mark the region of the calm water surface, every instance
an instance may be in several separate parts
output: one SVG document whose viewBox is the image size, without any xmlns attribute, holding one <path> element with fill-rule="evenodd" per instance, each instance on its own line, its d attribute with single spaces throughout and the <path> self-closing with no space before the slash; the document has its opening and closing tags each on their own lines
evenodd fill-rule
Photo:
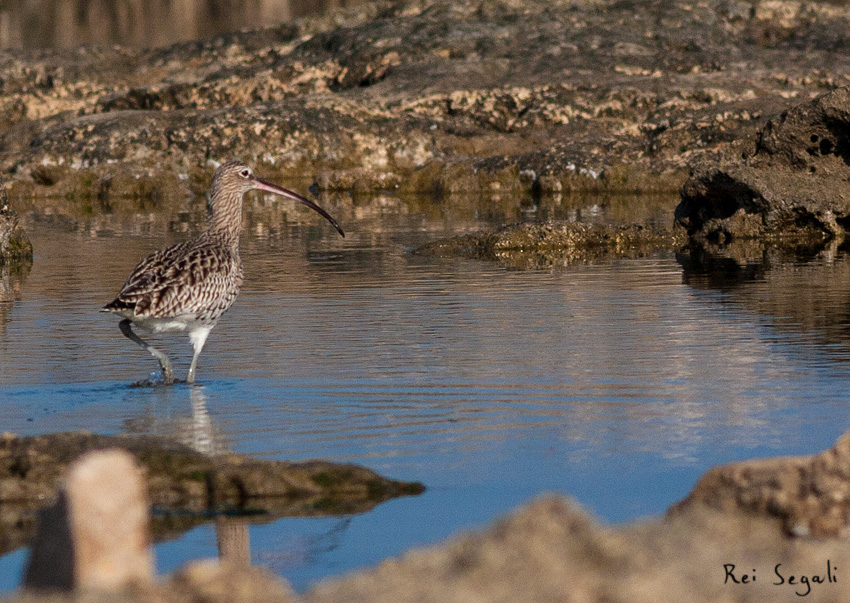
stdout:
<svg viewBox="0 0 850 603">
<path fill-rule="evenodd" d="M 412 547 L 437 542 L 463 529 L 478 528 L 542 492 L 556 492 L 573 497 L 604 521 L 617 522 L 660 513 L 687 493 L 701 473 L 714 464 L 755 456 L 815 452 L 827 447 L 850 425 L 848 405 L 850 262 L 840 250 L 804 262 L 782 260 L 698 264 L 672 254 L 523 272 L 472 260 L 422 258 L 405 251 L 459 225 L 412 211 L 377 212 L 365 217 L 354 210 L 340 220 L 351 234 L 343 241 L 319 221 L 271 227 L 251 218 L 242 242 L 247 284 L 236 305 L 213 332 L 201 358 L 198 387 L 130 388 L 157 368 L 154 359 L 120 335 L 115 318 L 99 313 L 141 256 L 196 229 L 198 224 L 155 218 L 115 223 L 28 219 L 37 258 L 13 305 L 0 305 L 0 430 L 28 435 L 81 428 L 104 433 L 153 433 L 213 439 L 218 447 L 280 460 L 317 458 L 360 463 L 390 477 L 426 483 L 426 494 L 389 501 L 370 512 L 348 517 L 285 520 L 249 527 L 253 563 L 269 566 L 302 590 L 318 579 L 376 563 Z M 206 524 L 156 548 L 158 570 L 166 572 L 191 559 L 217 555 L 215 528 Z M 0 558 L 0 590 L 15 589 L 27 556 L 22 550 Z M 162 337 L 182 379 L 192 354 L 186 337 Z M 471 220 L 459 226 L 472 230 L 484 224 Z"/>
</svg>

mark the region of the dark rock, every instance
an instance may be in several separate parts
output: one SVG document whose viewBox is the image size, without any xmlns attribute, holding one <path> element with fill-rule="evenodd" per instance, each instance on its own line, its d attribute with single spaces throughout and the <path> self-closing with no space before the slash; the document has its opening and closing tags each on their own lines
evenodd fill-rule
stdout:
<svg viewBox="0 0 850 603">
<path fill-rule="evenodd" d="M 721 242 L 736 238 L 786 237 L 824 239 L 843 236 L 850 223 L 850 88 L 841 88 L 811 101 L 795 106 L 769 122 L 752 138 L 737 145 L 719 161 L 698 166 L 681 189 L 682 202 L 676 209 L 676 218 L 692 237 Z"/>
</svg>

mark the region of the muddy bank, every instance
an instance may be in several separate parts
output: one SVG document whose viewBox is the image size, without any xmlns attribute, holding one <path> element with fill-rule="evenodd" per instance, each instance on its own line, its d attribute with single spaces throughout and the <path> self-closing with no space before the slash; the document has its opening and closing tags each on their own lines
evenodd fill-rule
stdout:
<svg viewBox="0 0 850 603">
<path fill-rule="evenodd" d="M 330 17 L 301 20 L 269 30 L 239 33 L 147 51 L 89 47 L 66 52 L 0 53 L 0 169 L 11 178 L 13 195 L 74 195 L 98 201 L 117 194 L 155 198 L 202 193 L 213 168 L 208 161 L 236 157 L 255 163 L 259 172 L 289 184 L 318 182 L 321 188 L 444 192 L 521 191 L 540 196 L 566 191 L 673 191 L 685 180 L 688 163 L 717 153 L 793 103 L 838 88 L 850 69 L 845 39 L 850 9 L 830 2 L 753 2 L 657 0 L 639 6 L 624 2 L 468 1 L 405 0 L 361 5 Z"/>
<path fill-rule="evenodd" d="M 92 593 L 45 598 L 29 592 L 14 601 L 250 601 L 254 600 L 303 601 L 308 603 L 410 601 L 561 601 L 568 600 L 640 602 L 679 601 L 794 601 L 803 596 L 812 601 L 843 601 L 850 597 L 850 584 L 845 575 L 850 559 L 846 543 L 846 494 L 850 488 L 850 432 L 841 437 L 831 449 L 817 455 L 750 460 L 715 468 L 706 473 L 686 500 L 675 506 L 665 517 L 618 526 L 602 525 L 572 501 L 556 496 L 541 497 L 479 532 L 460 535 L 444 544 L 411 552 L 366 571 L 323 582 L 302 596 L 294 595 L 287 586 L 260 569 L 199 561 L 157 585 L 141 586 L 119 594 L 100 595 Z M 819 538 L 805 537 L 788 523 L 790 507 L 801 511 L 796 520 L 805 519 Z"/>
<path fill-rule="evenodd" d="M 9 433 L 0 435 L 0 554 L 27 544 L 35 531 L 35 511 L 55 498 L 58 485 L 69 464 L 87 451 L 118 447 L 129 451 L 144 470 L 149 498 L 155 510 L 154 536 L 172 536 L 222 513 L 250 515 L 260 521 L 295 515 L 331 515 L 365 511 L 384 501 L 398 496 L 421 493 L 425 488 L 420 484 L 390 480 L 360 466 L 317 461 L 296 463 L 262 460 L 236 454 L 221 454 L 211 457 L 168 439 L 149 436 L 107 436 L 81 432 L 70 432 L 22 438 Z"/>
</svg>

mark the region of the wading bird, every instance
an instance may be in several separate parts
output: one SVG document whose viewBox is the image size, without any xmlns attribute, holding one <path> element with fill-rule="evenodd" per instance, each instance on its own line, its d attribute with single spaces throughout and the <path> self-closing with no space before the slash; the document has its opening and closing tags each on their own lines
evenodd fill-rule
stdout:
<svg viewBox="0 0 850 603">
<path fill-rule="evenodd" d="M 139 337 L 132 329 L 131 324 L 153 333 L 187 331 L 195 353 L 186 378 L 188 384 L 194 384 L 198 358 L 209 334 L 223 313 L 231 307 L 243 284 L 243 268 L 239 253 L 239 237 L 242 220 L 243 195 L 252 190 L 264 191 L 296 201 L 309 207 L 327 219 L 344 238 L 344 233 L 334 218 L 313 202 L 293 192 L 256 177 L 249 166 L 239 161 L 230 161 L 222 164 L 215 170 L 208 199 L 209 223 L 207 230 L 195 238 L 160 250 L 143 259 L 127 279 L 117 297 L 101 310 L 123 317 L 118 326 L 124 335 L 151 353 L 159 361 L 165 385 L 174 383 L 173 368 L 167 356 Z"/>
</svg>

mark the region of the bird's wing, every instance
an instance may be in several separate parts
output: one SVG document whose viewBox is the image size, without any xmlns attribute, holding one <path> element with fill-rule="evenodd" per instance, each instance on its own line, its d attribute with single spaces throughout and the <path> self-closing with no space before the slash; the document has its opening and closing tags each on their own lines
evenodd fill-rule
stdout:
<svg viewBox="0 0 850 603">
<path fill-rule="evenodd" d="M 130 275 L 115 299 L 104 307 L 105 310 L 117 312 L 128 311 L 139 317 L 155 316 L 162 318 L 174 317 L 196 312 L 208 286 L 206 281 L 219 281 L 214 275 L 218 274 L 223 260 L 231 260 L 210 252 L 207 247 L 194 241 L 190 241 L 172 246 L 156 252 L 143 259 Z"/>
</svg>

